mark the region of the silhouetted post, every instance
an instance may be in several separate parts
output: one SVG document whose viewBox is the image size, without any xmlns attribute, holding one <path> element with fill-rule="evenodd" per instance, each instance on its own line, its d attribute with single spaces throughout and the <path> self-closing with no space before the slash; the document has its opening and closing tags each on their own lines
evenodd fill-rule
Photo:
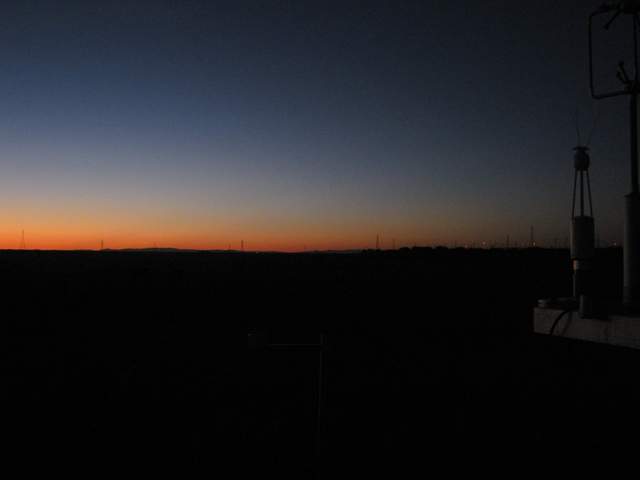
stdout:
<svg viewBox="0 0 640 480">
<path fill-rule="evenodd" d="M 320 471 L 322 464 L 324 444 L 324 433 L 325 383 L 324 365 L 325 361 L 326 337 L 325 333 L 321 333 L 318 347 L 319 355 L 317 397 L 316 439 L 315 451 L 316 455 L 316 478 L 320 478 Z"/>
<path fill-rule="evenodd" d="M 634 81 L 633 90 L 631 94 L 631 117 L 630 128 L 631 146 L 630 150 L 631 160 L 631 191 L 625 198 L 625 218 L 624 231 L 625 235 L 623 252 L 624 264 L 624 303 L 627 308 L 638 309 L 640 297 L 640 199 L 638 184 L 638 88 L 637 81 Z"/>
<path fill-rule="evenodd" d="M 274 351 L 307 352 L 318 351 L 317 388 L 315 438 L 314 452 L 316 461 L 314 471 L 314 478 L 317 479 L 321 478 L 320 472 L 323 459 L 324 442 L 325 412 L 325 394 L 326 389 L 325 366 L 327 341 L 327 337 L 325 333 L 321 333 L 318 344 L 277 344 L 269 343 L 268 338 L 264 333 L 253 332 L 248 334 L 248 349 L 265 349 Z"/>
</svg>

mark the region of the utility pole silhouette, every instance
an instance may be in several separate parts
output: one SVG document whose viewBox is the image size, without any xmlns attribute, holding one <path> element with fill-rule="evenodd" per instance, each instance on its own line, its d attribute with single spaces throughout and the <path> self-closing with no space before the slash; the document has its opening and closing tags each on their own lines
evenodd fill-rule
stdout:
<svg viewBox="0 0 640 480">
<path fill-rule="evenodd" d="M 396 250 L 396 242 L 395 237 L 392 241 L 392 249 L 395 250 Z"/>
<path fill-rule="evenodd" d="M 26 249 L 26 245 L 25 236 L 24 230 L 22 230 L 21 237 L 20 248 L 21 250 L 25 250 Z"/>
<path fill-rule="evenodd" d="M 530 228 L 530 248 L 535 247 L 535 243 L 534 228 L 532 225 Z"/>
<path fill-rule="evenodd" d="M 104 250 L 104 240 L 101 240 L 100 250 Z"/>
<path fill-rule="evenodd" d="M 379 235 L 376 235 L 376 250 L 379 250 L 380 248 Z"/>
<path fill-rule="evenodd" d="M 241 252 L 244 252 L 244 242 L 245 241 L 241 240 Z"/>
<path fill-rule="evenodd" d="M 510 247 L 510 236 L 511 235 L 507 234 L 506 239 L 506 249 L 509 249 Z"/>
</svg>

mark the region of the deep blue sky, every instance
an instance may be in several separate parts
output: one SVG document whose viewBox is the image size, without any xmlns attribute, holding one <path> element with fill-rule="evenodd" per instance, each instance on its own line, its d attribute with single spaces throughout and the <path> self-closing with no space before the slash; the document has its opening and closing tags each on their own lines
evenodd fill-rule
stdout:
<svg viewBox="0 0 640 480">
<path fill-rule="evenodd" d="M 0 247 L 17 247 L 22 228 L 33 247 L 97 247 L 101 238 L 109 246 L 142 246 L 158 244 L 225 248 L 244 239 L 250 249 L 344 248 L 372 246 L 378 233 L 387 244 L 460 243 L 528 240 L 530 225 L 534 225 L 539 243 L 567 237 L 572 179 L 572 148 L 576 145 L 575 114 L 578 108 L 584 138 L 589 133 L 596 106 L 588 96 L 586 16 L 599 2 L 579 1 L 262 2 L 168 1 L 103 2 L 27 1 L 5 2 L 0 20 L 0 206 Z M 592 179 L 597 227 L 603 242 L 621 240 L 623 199 L 628 183 L 627 99 L 598 102 L 599 118 L 592 141 Z M 610 61 L 616 49 L 612 46 L 599 59 Z"/>
</svg>

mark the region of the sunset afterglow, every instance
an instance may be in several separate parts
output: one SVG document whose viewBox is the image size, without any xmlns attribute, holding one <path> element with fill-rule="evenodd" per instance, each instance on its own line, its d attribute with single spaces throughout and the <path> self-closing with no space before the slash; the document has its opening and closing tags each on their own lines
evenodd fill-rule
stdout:
<svg viewBox="0 0 640 480">
<path fill-rule="evenodd" d="M 585 125 L 592 120 L 588 95 L 566 96 L 567 91 L 585 90 L 579 46 L 550 37 L 565 50 L 544 58 L 545 39 L 510 50 L 524 30 L 538 27 L 507 22 L 498 29 L 490 28 L 491 16 L 475 5 L 422 6 L 385 15 L 391 4 L 372 8 L 370 23 L 356 22 L 362 12 L 339 6 L 243 9 L 239 6 L 195 2 L 199 7 L 174 9 L 143 1 L 123 9 L 114 4 L 79 3 L 70 9 L 53 2 L 14 4 L 3 14 L 0 48 L 3 70 L 0 80 L 1 103 L 0 248 L 19 248 L 23 229 L 28 249 L 90 249 L 155 246 L 213 249 L 239 248 L 241 240 L 252 250 L 352 249 L 373 247 L 378 234 L 385 246 L 499 244 L 509 235 L 513 242 L 526 242 L 532 224 L 541 243 L 566 236 L 575 134 L 574 114 L 578 97 Z M 597 206 L 612 213 L 598 223 L 603 241 L 621 240 L 620 204 L 626 179 L 626 158 L 621 117 L 604 113 L 593 148 L 593 180 Z M 479 18 L 487 23 L 480 45 L 440 25 L 477 23 Z M 514 3 L 503 15 L 519 17 L 519 7 Z M 483 72 L 491 72 L 491 79 L 477 86 Z M 438 13 L 438 23 L 425 20 Z M 535 86 L 545 81 L 544 94 Z"/>
</svg>

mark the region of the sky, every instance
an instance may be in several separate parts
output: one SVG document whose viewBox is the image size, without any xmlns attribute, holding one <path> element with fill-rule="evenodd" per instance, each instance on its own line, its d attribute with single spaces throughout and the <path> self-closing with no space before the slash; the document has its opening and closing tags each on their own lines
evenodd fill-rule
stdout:
<svg viewBox="0 0 640 480">
<path fill-rule="evenodd" d="M 260 250 L 346 249 L 372 247 L 378 234 L 383 246 L 486 244 L 528 241 L 532 224 L 539 245 L 568 237 L 577 117 L 584 143 L 596 119 L 591 140 L 591 175 L 596 226 L 602 244 L 621 240 L 623 199 L 629 187 L 628 98 L 592 102 L 588 90 L 587 17 L 599 1 L 503 1 L 229 2 L 177 0 L 91 2 L 22 0 L 3 2 L 0 32 L 0 248 L 19 248 L 23 230 L 28 248 L 57 249 L 127 247 L 240 248 Z M 615 88 L 614 65 L 630 46 L 623 18 L 596 41 L 597 85 Z"/>
</svg>

